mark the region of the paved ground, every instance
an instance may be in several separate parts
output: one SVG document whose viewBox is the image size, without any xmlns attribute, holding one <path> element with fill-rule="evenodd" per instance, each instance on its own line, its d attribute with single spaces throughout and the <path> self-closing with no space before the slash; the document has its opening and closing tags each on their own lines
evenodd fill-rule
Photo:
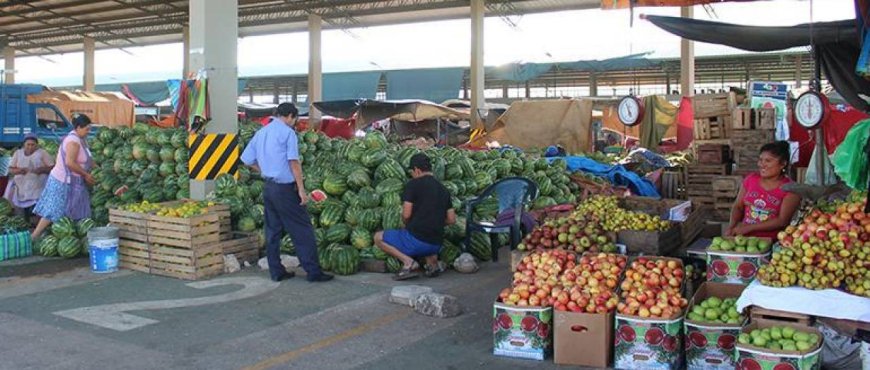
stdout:
<svg viewBox="0 0 870 370">
<path fill-rule="evenodd" d="M 491 327 L 492 299 L 509 281 L 506 254 L 498 264 L 485 263 L 477 274 L 467 275 L 449 272 L 436 279 L 419 278 L 411 283 L 431 286 L 436 291 L 458 296 L 466 313 L 453 319 L 438 319 L 417 315 L 412 309 L 386 302 L 391 288 L 396 285 L 387 274 L 362 273 L 324 284 L 311 284 L 299 278 L 273 285 L 257 268 L 211 280 L 210 286 L 126 271 L 105 275 L 91 274 L 84 259 L 69 261 L 37 258 L 0 263 L 0 352 L 0 369 L 135 369 L 154 368 L 177 369 L 492 369 L 557 368 L 551 361 L 514 360 L 493 356 Z"/>
</svg>

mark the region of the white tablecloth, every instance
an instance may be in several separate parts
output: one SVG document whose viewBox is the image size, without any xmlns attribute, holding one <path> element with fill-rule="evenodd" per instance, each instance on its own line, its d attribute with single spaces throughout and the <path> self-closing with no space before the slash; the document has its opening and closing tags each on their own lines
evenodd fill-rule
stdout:
<svg viewBox="0 0 870 370">
<path fill-rule="evenodd" d="M 870 322 L 870 298 L 865 298 L 832 289 L 820 290 L 810 290 L 800 287 L 776 288 L 765 286 L 755 280 L 745 289 L 737 302 L 737 308 L 739 312 L 752 304 L 763 308 L 837 319 L 853 320 L 866 322 Z"/>
</svg>

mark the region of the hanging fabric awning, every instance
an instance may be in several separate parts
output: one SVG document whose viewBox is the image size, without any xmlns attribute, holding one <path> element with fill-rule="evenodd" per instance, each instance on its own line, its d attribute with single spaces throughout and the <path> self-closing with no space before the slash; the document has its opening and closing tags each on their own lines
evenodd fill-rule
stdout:
<svg viewBox="0 0 870 370">
<path fill-rule="evenodd" d="M 387 88 L 386 96 L 388 100 L 407 99 L 419 99 L 434 102 L 441 102 L 450 99 L 457 99 L 461 90 L 464 68 L 438 68 L 436 69 L 421 69 L 392 71 L 386 72 Z"/>
<path fill-rule="evenodd" d="M 788 27 L 771 27 L 745 26 L 677 17 L 655 16 L 643 16 L 657 26 L 675 35 L 695 41 L 731 46 L 740 49 L 760 52 L 780 50 L 814 44 L 822 71 L 830 83 L 843 97 L 852 106 L 863 111 L 870 111 L 870 104 L 859 95 L 870 96 L 870 82 L 858 76 L 855 72 L 855 67 L 858 63 L 861 50 L 859 45 L 861 41 L 854 19 L 832 22 L 819 22 L 812 25 L 804 24 Z"/>
<path fill-rule="evenodd" d="M 372 72 L 361 72 L 329 73 L 323 75 L 322 86 L 322 96 L 324 101 L 329 101 L 351 99 L 375 99 L 382 73 L 378 71 Z"/>
<path fill-rule="evenodd" d="M 755 0 L 601 0 L 601 9 L 621 9 L 633 7 L 682 7 L 698 5 L 703 5 L 715 3 L 734 2 L 740 2 L 757 1 Z"/>
</svg>

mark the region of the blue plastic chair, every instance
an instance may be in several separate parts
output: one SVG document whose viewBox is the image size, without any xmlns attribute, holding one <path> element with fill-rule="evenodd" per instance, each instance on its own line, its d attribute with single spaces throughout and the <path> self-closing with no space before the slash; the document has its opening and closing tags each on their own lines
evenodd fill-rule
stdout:
<svg viewBox="0 0 870 370">
<path fill-rule="evenodd" d="M 509 177 L 501 180 L 484 189 L 480 196 L 466 200 L 466 233 L 464 250 L 470 245 L 472 232 L 482 232 L 490 234 L 492 257 L 492 261 L 498 261 L 498 251 L 497 234 L 510 233 L 510 248 L 514 249 L 519 243 L 521 238 L 521 218 L 526 206 L 538 197 L 538 188 L 535 182 L 523 177 Z M 513 209 L 514 213 L 512 223 L 498 223 L 483 221 L 477 221 L 473 220 L 475 206 L 491 196 L 497 196 L 499 204 L 499 215 L 508 210 Z"/>
</svg>

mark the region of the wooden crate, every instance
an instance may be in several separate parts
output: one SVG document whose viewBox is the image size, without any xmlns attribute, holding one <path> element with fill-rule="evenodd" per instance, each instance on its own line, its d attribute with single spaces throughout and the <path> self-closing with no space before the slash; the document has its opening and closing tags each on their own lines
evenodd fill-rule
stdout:
<svg viewBox="0 0 870 370">
<path fill-rule="evenodd" d="M 705 118 L 727 116 L 729 117 L 727 124 L 731 126 L 730 117 L 731 113 L 736 107 L 736 94 L 732 92 L 731 93 L 713 94 L 703 94 L 694 96 L 692 105 L 695 118 Z"/>
<path fill-rule="evenodd" d="M 127 239 L 121 239 L 119 243 L 119 267 L 151 274 L 165 276 L 187 280 L 196 280 L 220 275 L 224 269 L 223 256 L 220 244 L 214 243 L 191 248 L 165 246 L 134 241 Z"/>
<path fill-rule="evenodd" d="M 230 239 L 222 240 L 220 243 L 223 255 L 227 255 L 231 254 L 235 256 L 239 262 L 246 261 L 252 263 L 256 263 L 260 257 L 259 237 L 253 233 L 232 232 L 228 234 Z"/>
<path fill-rule="evenodd" d="M 205 209 L 207 213 L 188 218 L 158 216 L 153 214 L 132 212 L 116 209 L 109 209 L 109 222 L 119 228 L 119 257 L 120 267 L 148 273 L 190 280 L 211 277 L 223 272 L 223 253 L 221 245 L 221 222 L 230 215 L 226 205 L 217 205 Z M 161 206 L 172 206 L 182 201 L 160 203 Z"/>
<path fill-rule="evenodd" d="M 735 130 L 748 130 L 752 129 L 753 111 L 751 108 L 740 107 L 732 111 L 732 128 Z"/>
<path fill-rule="evenodd" d="M 676 199 L 686 199 L 686 175 L 684 167 L 678 169 L 670 170 L 670 169 L 663 171 L 661 179 L 661 194 L 663 198 Z"/>
<path fill-rule="evenodd" d="M 697 161 L 701 164 L 723 164 L 731 162 L 731 151 L 729 145 L 721 144 L 702 144 L 697 147 Z"/>
<path fill-rule="evenodd" d="M 694 138 L 697 140 L 702 140 L 725 139 L 729 137 L 730 129 L 730 116 L 719 116 L 721 117 L 703 118 L 695 118 L 693 126 Z"/>
<path fill-rule="evenodd" d="M 626 245 L 627 253 L 660 256 L 665 255 L 679 248 L 682 244 L 680 228 L 677 223 L 671 223 L 671 227 L 664 231 L 646 231 L 624 230 L 617 233 L 617 243 Z"/>
<path fill-rule="evenodd" d="M 775 130 L 776 126 L 776 108 L 757 108 L 755 115 L 756 119 L 755 124 L 755 129 L 766 130 Z"/>
<path fill-rule="evenodd" d="M 753 305 L 754 306 L 750 306 L 750 321 L 752 322 L 758 320 L 773 320 L 780 321 L 803 324 L 804 325 L 813 325 L 813 317 L 808 315 L 768 309 Z"/>
</svg>

